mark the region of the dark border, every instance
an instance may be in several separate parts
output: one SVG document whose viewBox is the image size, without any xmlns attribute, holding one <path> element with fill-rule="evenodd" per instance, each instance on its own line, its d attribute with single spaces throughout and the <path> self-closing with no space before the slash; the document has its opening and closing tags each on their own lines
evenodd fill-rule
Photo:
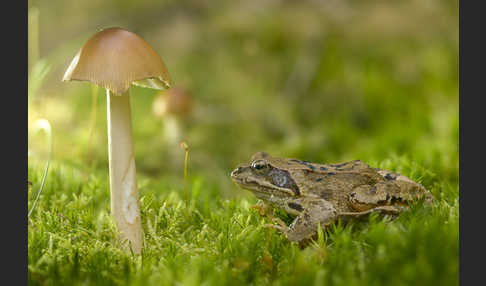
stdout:
<svg viewBox="0 0 486 286">
<path fill-rule="evenodd" d="M 2 130 L 2 160 L 2 185 L 1 192 L 3 196 L 0 215 L 2 219 L 2 256 L 5 262 L 2 273 L 7 275 L 2 281 L 13 281 L 4 284 L 27 285 L 27 207 L 27 136 L 28 132 L 27 115 L 27 96 L 28 92 L 27 69 L 27 1 L 12 1 L 5 4 L 1 25 L 4 38 L 1 45 L 3 58 L 2 69 L 2 76 L 3 87 L 1 91 L 3 100 L 1 116 Z"/>
<path fill-rule="evenodd" d="M 484 86 L 486 79 L 485 66 L 486 62 L 484 56 L 486 49 L 483 33 L 485 22 L 484 9 L 479 8 L 481 2 L 464 0 L 459 2 L 459 120 L 460 132 L 459 145 L 460 153 L 459 157 L 460 207 L 460 247 L 460 285 L 471 285 L 480 284 L 484 279 L 484 264 L 486 237 L 483 233 L 486 224 L 483 220 L 485 216 L 486 204 L 485 188 L 482 180 L 485 176 L 481 162 L 485 161 L 484 150 L 486 142 L 483 138 L 485 131 L 485 115 L 484 106 L 481 102 L 486 95 Z"/>
<path fill-rule="evenodd" d="M 12 284 L 21 285 L 27 285 L 27 168 L 27 53 L 27 1 L 16 1 L 7 3 L 3 10 L 5 12 L 0 24 L 3 28 L 4 40 L 1 45 L 3 58 L 2 78 L 3 86 L 1 90 L 3 102 L 0 106 L 2 110 L 0 120 L 2 127 L 2 177 L 1 192 L 3 196 L 0 214 L 2 221 L 2 249 L 5 264 L 2 273 L 8 275 L 2 279 L 8 281 L 16 281 Z"/>
</svg>

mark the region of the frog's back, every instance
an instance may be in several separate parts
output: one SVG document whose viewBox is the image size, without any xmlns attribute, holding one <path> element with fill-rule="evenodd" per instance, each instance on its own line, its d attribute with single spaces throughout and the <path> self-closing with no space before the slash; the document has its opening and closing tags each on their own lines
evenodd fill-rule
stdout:
<svg viewBox="0 0 486 286">
<path fill-rule="evenodd" d="M 301 161 L 296 163 L 307 166 L 307 169 L 303 168 L 303 172 L 297 172 L 294 174 L 301 190 L 305 190 L 308 196 L 318 197 L 326 200 L 333 204 L 336 209 L 341 212 L 349 212 L 353 210 L 349 204 L 349 195 L 355 187 L 362 185 L 372 185 L 384 180 L 382 175 L 379 174 L 376 169 L 372 168 L 360 160 L 351 161 L 337 164 L 320 164 Z"/>
</svg>

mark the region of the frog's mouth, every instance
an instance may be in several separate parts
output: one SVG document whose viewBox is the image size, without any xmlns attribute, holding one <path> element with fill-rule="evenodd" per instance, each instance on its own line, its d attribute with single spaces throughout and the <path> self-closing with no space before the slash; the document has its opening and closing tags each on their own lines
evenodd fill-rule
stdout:
<svg viewBox="0 0 486 286">
<path fill-rule="evenodd" d="M 285 195 L 294 196 L 294 193 L 290 190 L 288 190 L 284 188 L 277 187 L 271 184 L 266 184 L 261 182 L 257 182 L 248 178 L 233 178 L 234 181 L 243 188 L 255 192 L 267 194 L 271 194 L 280 193 Z"/>
</svg>

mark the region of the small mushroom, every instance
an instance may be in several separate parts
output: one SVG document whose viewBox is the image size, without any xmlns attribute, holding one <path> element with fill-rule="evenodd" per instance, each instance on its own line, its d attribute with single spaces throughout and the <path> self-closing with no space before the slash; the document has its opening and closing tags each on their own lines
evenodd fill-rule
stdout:
<svg viewBox="0 0 486 286">
<path fill-rule="evenodd" d="M 142 233 L 133 145 L 129 96 L 129 88 L 131 84 L 162 90 L 170 87 L 171 82 L 165 65 L 154 49 L 150 47 L 148 43 L 136 34 L 120 28 L 109 28 L 100 31 L 86 41 L 74 58 L 64 74 L 63 81 L 75 80 L 92 82 L 106 89 L 107 93 L 108 152 L 109 158 L 109 170 L 111 197 L 111 213 L 114 218 L 123 241 L 128 240 L 134 253 L 140 253 L 142 248 Z"/>
<path fill-rule="evenodd" d="M 159 92 L 153 103 L 153 109 L 154 115 L 158 117 L 171 116 L 182 117 L 186 116 L 191 112 L 193 105 L 192 99 L 188 91 L 178 86 L 166 91 Z"/>
<path fill-rule="evenodd" d="M 164 135 L 172 149 L 170 150 L 178 150 L 178 147 L 182 138 L 182 121 L 191 114 L 193 107 L 193 101 L 189 92 L 181 87 L 174 87 L 166 91 L 159 92 L 152 105 L 152 110 L 155 117 L 163 119 L 164 127 Z"/>
</svg>

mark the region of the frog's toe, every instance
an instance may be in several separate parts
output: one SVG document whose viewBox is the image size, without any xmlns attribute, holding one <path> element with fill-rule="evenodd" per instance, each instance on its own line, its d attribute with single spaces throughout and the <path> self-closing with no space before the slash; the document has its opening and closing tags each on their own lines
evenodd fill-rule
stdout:
<svg viewBox="0 0 486 286">
<path fill-rule="evenodd" d="M 285 225 L 285 227 L 280 225 L 270 224 L 265 224 L 264 227 L 271 228 L 273 228 L 283 233 L 286 233 L 287 232 L 287 228 Z"/>
<path fill-rule="evenodd" d="M 395 216 L 399 214 L 402 211 L 406 209 L 405 207 L 397 206 L 381 206 L 373 209 L 374 212 L 377 212 L 383 215 L 390 215 Z"/>
<path fill-rule="evenodd" d="M 287 228 L 287 226 L 285 222 L 279 218 L 277 217 L 273 217 L 272 220 L 273 222 L 278 224 L 279 225 L 284 228 Z"/>
</svg>

